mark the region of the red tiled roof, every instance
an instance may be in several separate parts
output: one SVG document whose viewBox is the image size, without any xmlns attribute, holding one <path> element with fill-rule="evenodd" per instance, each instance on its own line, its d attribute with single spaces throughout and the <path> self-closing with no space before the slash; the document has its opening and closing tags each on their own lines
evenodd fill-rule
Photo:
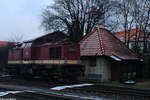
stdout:
<svg viewBox="0 0 150 100">
<path fill-rule="evenodd" d="M 121 32 L 117 32 L 116 31 L 115 36 L 120 37 L 125 37 L 125 33 L 124 35 L 125 31 L 119 31 Z M 130 30 L 130 36 L 132 36 L 136 35 L 136 32 L 140 32 L 140 29 L 134 29 Z M 143 32 L 141 31 L 142 36 L 143 34 Z"/>
<path fill-rule="evenodd" d="M 130 34 L 129 32 L 130 36 L 130 41 L 135 41 L 136 35 L 140 35 L 140 39 L 139 40 L 143 41 L 144 36 L 144 32 L 142 30 L 138 29 L 134 29 L 130 30 Z M 116 37 L 122 41 L 124 41 L 125 35 L 125 31 L 122 31 L 114 33 Z M 150 40 L 150 36 L 149 35 L 147 39 L 148 39 L 149 42 Z M 128 32 L 127 31 L 127 33 L 128 33 Z"/>
<path fill-rule="evenodd" d="M 16 42 L 0 41 L 0 46 L 5 46 L 11 43 L 13 43 L 14 44 Z M 16 43 L 17 44 L 17 43 Z"/>
<path fill-rule="evenodd" d="M 129 49 L 118 39 L 110 32 L 107 30 L 103 28 L 97 28 L 92 32 L 88 34 L 88 35 L 83 38 L 84 39 L 80 41 L 80 50 L 81 56 L 102 56 L 102 55 L 111 57 L 114 56 L 119 58 L 123 60 L 134 60 L 138 59 L 134 53 Z"/>
<path fill-rule="evenodd" d="M 0 45 L 7 45 L 8 43 L 9 42 L 0 41 Z"/>
</svg>

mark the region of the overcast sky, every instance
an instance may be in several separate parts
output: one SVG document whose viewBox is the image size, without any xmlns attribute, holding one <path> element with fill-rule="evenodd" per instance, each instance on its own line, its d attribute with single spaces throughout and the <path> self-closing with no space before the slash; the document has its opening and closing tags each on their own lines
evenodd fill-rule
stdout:
<svg viewBox="0 0 150 100">
<path fill-rule="evenodd" d="M 12 38 L 14 34 L 23 34 L 23 39 L 26 40 L 34 38 L 43 34 L 44 32 L 40 29 L 39 28 L 41 20 L 41 15 L 42 11 L 48 4 L 52 4 L 53 3 L 52 0 L 0 0 L 0 41 L 6 41 Z"/>
</svg>

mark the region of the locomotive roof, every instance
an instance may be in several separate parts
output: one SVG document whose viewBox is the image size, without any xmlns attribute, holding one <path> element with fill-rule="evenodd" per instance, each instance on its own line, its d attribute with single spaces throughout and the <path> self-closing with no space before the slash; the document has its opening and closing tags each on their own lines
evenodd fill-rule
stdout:
<svg viewBox="0 0 150 100">
<path fill-rule="evenodd" d="M 86 36 L 80 41 L 80 50 L 81 56 L 108 56 L 116 60 L 138 60 L 139 58 L 127 47 L 117 38 L 109 31 L 103 28 L 96 28 L 93 30 L 94 31 L 90 33 Z"/>
<path fill-rule="evenodd" d="M 23 42 L 26 43 L 33 42 L 37 41 L 41 39 L 47 38 L 48 39 L 57 39 L 55 40 L 59 39 L 57 40 L 61 39 L 59 40 L 63 39 L 68 38 L 68 36 L 62 32 L 60 31 L 54 31 L 56 32 L 49 33 L 36 38 L 31 40 L 25 41 Z"/>
</svg>

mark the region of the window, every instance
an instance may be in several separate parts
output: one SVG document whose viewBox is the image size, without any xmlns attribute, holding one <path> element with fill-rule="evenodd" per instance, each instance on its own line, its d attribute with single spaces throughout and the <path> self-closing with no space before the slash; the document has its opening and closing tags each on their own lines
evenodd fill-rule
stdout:
<svg viewBox="0 0 150 100">
<path fill-rule="evenodd" d="M 70 47 L 69 50 L 69 52 L 73 52 L 77 50 L 73 47 Z"/>
<path fill-rule="evenodd" d="M 96 57 L 91 57 L 89 63 L 90 66 L 92 67 L 96 67 Z"/>
<path fill-rule="evenodd" d="M 50 59 L 61 59 L 61 47 L 51 47 L 50 50 Z"/>
<path fill-rule="evenodd" d="M 32 43 L 23 43 L 22 47 L 31 47 L 32 45 Z"/>
<path fill-rule="evenodd" d="M 23 49 L 25 47 L 25 43 L 24 42 L 21 46 Z"/>
<path fill-rule="evenodd" d="M 55 58 L 55 51 L 53 46 L 51 49 L 50 47 L 50 58 L 53 59 Z"/>
<path fill-rule="evenodd" d="M 31 47 L 32 45 L 32 43 L 27 43 L 26 45 L 27 47 Z"/>
<path fill-rule="evenodd" d="M 61 47 L 56 47 L 55 50 L 55 57 L 56 59 L 60 59 L 61 57 Z"/>
</svg>

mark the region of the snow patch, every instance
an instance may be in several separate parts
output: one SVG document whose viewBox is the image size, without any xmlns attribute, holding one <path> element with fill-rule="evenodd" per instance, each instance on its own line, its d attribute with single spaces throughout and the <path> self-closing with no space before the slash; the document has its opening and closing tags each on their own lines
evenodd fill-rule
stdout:
<svg viewBox="0 0 150 100">
<path fill-rule="evenodd" d="M 112 99 L 106 98 L 95 96 L 88 95 L 84 95 L 80 93 L 64 93 L 50 92 L 46 92 L 48 93 L 59 96 L 63 96 L 67 97 L 76 98 L 78 100 L 114 100 Z"/>
<path fill-rule="evenodd" d="M 0 96 L 4 96 L 10 94 L 10 93 L 13 94 L 21 93 L 23 91 L 6 91 L 4 92 L 0 92 Z"/>
<path fill-rule="evenodd" d="M 57 86 L 50 89 L 52 90 L 62 90 L 68 88 L 83 87 L 86 86 L 92 86 L 94 84 L 84 83 L 86 84 L 81 84 L 71 85 L 61 86 Z"/>
<path fill-rule="evenodd" d="M 110 56 L 111 58 L 117 61 L 121 61 L 121 59 L 116 56 L 112 56 L 114 55 Z"/>
</svg>

